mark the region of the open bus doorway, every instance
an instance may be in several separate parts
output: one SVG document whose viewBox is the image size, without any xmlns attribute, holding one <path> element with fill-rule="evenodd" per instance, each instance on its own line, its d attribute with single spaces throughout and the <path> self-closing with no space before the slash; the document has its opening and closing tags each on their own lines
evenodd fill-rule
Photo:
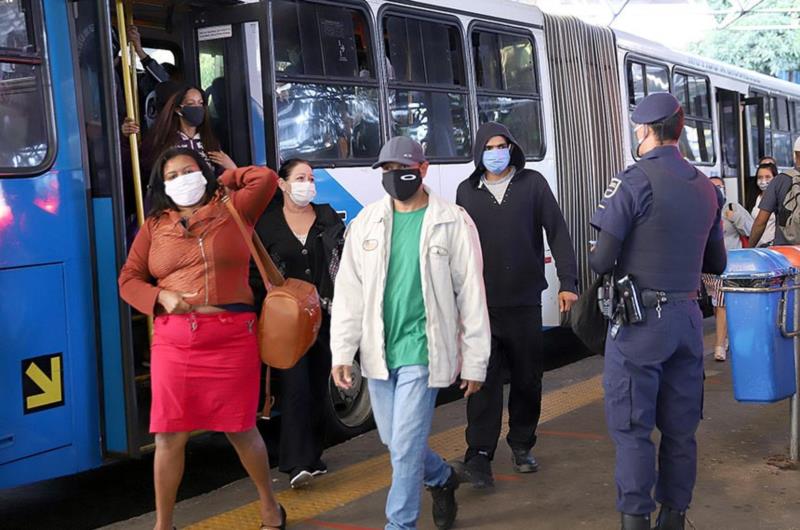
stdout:
<svg viewBox="0 0 800 530">
<path fill-rule="evenodd" d="M 149 358 L 150 337 L 147 317 L 134 311 L 118 298 L 116 279 L 136 230 L 131 199 L 131 157 L 125 153 L 130 140 L 121 134 L 121 126 L 126 114 L 121 82 L 122 73 L 113 43 L 112 27 L 116 25 L 116 3 L 106 0 L 81 4 L 76 18 L 78 26 L 105 25 L 86 49 L 102 49 L 94 60 L 81 62 L 82 77 L 84 106 L 98 109 L 86 122 L 90 164 L 98 169 L 92 173 L 105 176 L 104 187 L 98 182 L 97 191 L 104 190 L 95 203 L 95 246 L 98 250 L 97 267 L 101 274 L 97 278 L 100 352 L 103 388 L 104 454 L 108 456 L 136 456 L 153 448 L 153 437 L 149 432 L 151 393 Z M 145 52 L 175 66 L 175 70 L 185 82 L 203 89 L 211 126 L 223 149 L 238 166 L 254 164 L 277 168 L 278 164 L 271 87 L 274 83 L 269 53 L 268 2 L 228 5 L 195 2 L 171 7 L 133 3 L 132 21 L 138 29 Z M 344 395 L 331 385 L 328 442 L 337 442 L 363 432 L 371 426 L 371 412 L 365 385 L 354 395 Z M 136 76 L 139 90 L 131 91 L 139 98 L 137 119 L 146 138 L 149 107 L 147 102 L 153 90 L 144 90 L 146 71 L 138 69 Z M 150 174 L 141 177 L 146 186 Z M 278 395 L 276 407 L 279 416 L 280 400 Z M 90 128 L 97 133 L 90 137 Z"/>
</svg>

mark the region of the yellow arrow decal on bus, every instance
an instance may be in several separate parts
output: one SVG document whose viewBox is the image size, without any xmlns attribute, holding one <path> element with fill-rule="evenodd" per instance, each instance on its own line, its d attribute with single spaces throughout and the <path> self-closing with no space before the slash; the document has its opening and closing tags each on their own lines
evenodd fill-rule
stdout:
<svg viewBox="0 0 800 530">
<path fill-rule="evenodd" d="M 62 369 L 61 354 L 28 360 L 28 365 L 24 373 L 34 385 L 25 385 L 25 412 L 31 412 L 37 409 L 46 408 L 63 404 Z M 46 374 L 40 365 L 49 361 L 50 375 Z"/>
</svg>

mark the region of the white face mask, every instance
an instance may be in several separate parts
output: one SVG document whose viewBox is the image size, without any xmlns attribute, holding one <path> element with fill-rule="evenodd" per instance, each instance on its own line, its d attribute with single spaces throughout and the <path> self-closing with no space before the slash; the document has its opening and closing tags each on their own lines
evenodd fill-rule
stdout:
<svg viewBox="0 0 800 530">
<path fill-rule="evenodd" d="M 300 207 L 305 207 L 316 197 L 316 191 L 314 182 L 306 181 L 294 181 L 289 184 L 290 188 L 289 196 L 296 205 Z"/>
<path fill-rule="evenodd" d="M 770 180 L 762 179 L 757 179 L 757 184 L 759 188 L 761 191 L 765 191 L 768 187 L 770 183 L 771 179 Z"/>
<path fill-rule="evenodd" d="M 202 199 L 206 191 L 207 181 L 205 177 L 201 171 L 196 171 L 191 173 L 180 175 L 164 183 L 166 195 L 179 207 L 188 207 L 198 204 Z"/>
</svg>

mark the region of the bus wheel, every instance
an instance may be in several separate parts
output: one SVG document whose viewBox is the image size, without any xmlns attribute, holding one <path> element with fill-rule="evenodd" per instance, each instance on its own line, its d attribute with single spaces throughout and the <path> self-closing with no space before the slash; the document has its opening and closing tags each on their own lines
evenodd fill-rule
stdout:
<svg viewBox="0 0 800 530">
<path fill-rule="evenodd" d="M 353 361 L 353 386 L 346 391 L 335 386 L 333 379 L 329 377 L 328 393 L 330 400 L 327 409 L 327 426 L 326 430 L 327 440 L 329 444 L 339 443 L 365 432 L 373 427 L 372 411 L 366 379 L 362 377 L 359 363 L 357 359 Z"/>
</svg>

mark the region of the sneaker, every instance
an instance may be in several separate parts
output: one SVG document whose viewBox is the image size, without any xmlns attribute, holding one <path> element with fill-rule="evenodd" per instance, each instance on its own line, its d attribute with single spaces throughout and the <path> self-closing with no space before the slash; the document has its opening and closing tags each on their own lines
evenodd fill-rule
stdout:
<svg viewBox="0 0 800 530">
<path fill-rule="evenodd" d="M 313 477 L 317 477 L 326 474 L 328 471 L 327 465 L 320 459 L 313 465 L 310 471 Z"/>
<path fill-rule="evenodd" d="M 435 526 L 440 530 L 449 530 L 453 525 L 457 515 L 458 508 L 455 496 L 455 492 L 459 486 L 459 478 L 454 468 L 450 467 L 451 472 L 446 482 L 440 486 L 428 486 L 427 489 L 431 492 L 433 503 L 432 513 Z"/>
<path fill-rule="evenodd" d="M 726 349 L 723 347 L 718 347 L 720 346 L 716 347 L 715 348 L 714 359 L 717 361 L 722 362 L 726 361 Z"/>
<path fill-rule="evenodd" d="M 518 473 L 532 473 L 538 471 L 539 466 L 536 460 L 529 450 L 520 449 L 522 450 L 512 450 L 512 462 L 514 470 Z"/>
<path fill-rule="evenodd" d="M 487 488 L 494 485 L 494 481 L 491 466 L 491 462 L 487 456 L 482 454 L 477 454 L 465 462 L 454 462 L 454 468 L 461 482 L 470 482 L 474 488 L 479 489 Z"/>
<path fill-rule="evenodd" d="M 290 476 L 290 485 L 292 489 L 297 489 L 302 488 L 308 486 L 314 477 L 313 473 L 306 469 L 295 469 Z"/>
</svg>

